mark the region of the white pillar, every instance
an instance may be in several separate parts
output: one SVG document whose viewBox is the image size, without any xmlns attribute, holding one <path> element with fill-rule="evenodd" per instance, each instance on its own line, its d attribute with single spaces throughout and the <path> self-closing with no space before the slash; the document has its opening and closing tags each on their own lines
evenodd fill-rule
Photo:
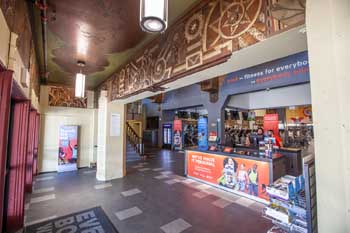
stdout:
<svg viewBox="0 0 350 233">
<path fill-rule="evenodd" d="M 124 177 L 126 172 L 125 167 L 126 142 L 124 126 L 125 128 L 125 106 L 124 104 L 108 102 L 107 93 L 106 91 L 102 91 L 99 99 L 98 120 L 98 138 L 97 169 L 96 178 L 99 180 L 104 181 Z M 111 118 L 112 114 L 120 116 L 120 121 L 115 125 L 111 126 Z M 120 128 L 119 135 L 114 135 L 111 131 L 111 127 L 115 127 Z"/>
<path fill-rule="evenodd" d="M 349 49 L 350 37 L 349 33 L 350 27 L 350 0 L 307 0 L 306 19 L 310 66 L 312 101 L 314 119 L 315 141 L 315 151 L 317 192 L 318 226 L 320 233 L 341 233 L 350 232 L 350 76 L 349 72 L 350 64 L 350 53 Z"/>
</svg>

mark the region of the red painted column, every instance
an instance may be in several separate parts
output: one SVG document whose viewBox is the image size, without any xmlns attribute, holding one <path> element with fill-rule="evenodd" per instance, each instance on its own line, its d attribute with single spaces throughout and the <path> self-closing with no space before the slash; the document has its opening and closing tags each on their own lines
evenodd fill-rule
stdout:
<svg viewBox="0 0 350 233">
<path fill-rule="evenodd" d="M 17 231 L 23 227 L 24 217 L 24 200 L 25 194 L 24 190 L 25 186 L 26 164 L 27 150 L 28 130 L 30 101 L 20 101 L 13 104 L 12 115 L 11 135 L 10 144 L 10 153 L 8 181 L 8 193 L 6 229 L 8 233 L 12 233 Z"/>
<path fill-rule="evenodd" d="M 33 172 L 34 166 L 33 168 L 34 162 L 34 157 L 35 139 L 36 133 L 37 115 L 37 111 L 35 110 L 31 110 L 29 116 L 28 137 L 27 149 L 26 170 L 26 177 L 25 190 L 30 193 L 32 192 Z"/>
<path fill-rule="evenodd" d="M 4 212 L 4 193 L 5 187 L 6 167 L 7 153 L 8 135 L 9 117 L 10 113 L 11 101 L 12 77 L 13 73 L 12 71 L 4 71 L 0 73 L 0 211 L 2 217 Z M 1 216 L 0 220 L 0 231 L 2 230 L 3 224 L 3 219 Z"/>
</svg>

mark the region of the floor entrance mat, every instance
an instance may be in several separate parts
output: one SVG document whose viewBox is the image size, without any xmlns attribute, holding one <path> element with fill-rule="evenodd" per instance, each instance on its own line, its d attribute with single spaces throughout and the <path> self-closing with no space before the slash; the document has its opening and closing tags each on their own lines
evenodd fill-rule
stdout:
<svg viewBox="0 0 350 233">
<path fill-rule="evenodd" d="M 89 209 L 46 221 L 28 226 L 26 227 L 25 232 L 28 233 L 56 233 L 60 232 L 78 233 L 89 233 L 93 232 L 106 233 L 118 233 L 114 226 L 109 219 L 101 207 L 94 207 L 96 208 Z"/>
</svg>

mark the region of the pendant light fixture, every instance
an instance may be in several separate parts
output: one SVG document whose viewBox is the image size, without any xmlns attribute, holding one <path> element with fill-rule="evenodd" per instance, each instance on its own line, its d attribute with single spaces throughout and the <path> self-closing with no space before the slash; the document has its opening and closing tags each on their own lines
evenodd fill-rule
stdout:
<svg viewBox="0 0 350 233">
<path fill-rule="evenodd" d="M 168 21 L 168 0 L 140 0 L 140 23 L 142 30 L 152 33 L 163 32 L 166 30 Z"/>
<path fill-rule="evenodd" d="M 81 61 L 78 61 L 77 64 L 80 68 L 80 69 L 79 73 L 76 74 L 75 89 L 75 97 L 80 98 L 84 98 L 85 96 L 85 76 L 82 72 L 82 68 L 85 67 L 85 62 Z"/>
</svg>

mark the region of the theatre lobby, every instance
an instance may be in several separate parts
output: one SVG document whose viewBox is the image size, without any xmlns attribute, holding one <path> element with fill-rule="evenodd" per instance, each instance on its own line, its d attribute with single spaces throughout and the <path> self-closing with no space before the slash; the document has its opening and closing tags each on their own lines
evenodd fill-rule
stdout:
<svg viewBox="0 0 350 233">
<path fill-rule="evenodd" d="M 0 232 L 7 233 L 350 233 L 350 81 L 348 69 L 350 65 L 350 0 L 0 0 Z"/>
</svg>

